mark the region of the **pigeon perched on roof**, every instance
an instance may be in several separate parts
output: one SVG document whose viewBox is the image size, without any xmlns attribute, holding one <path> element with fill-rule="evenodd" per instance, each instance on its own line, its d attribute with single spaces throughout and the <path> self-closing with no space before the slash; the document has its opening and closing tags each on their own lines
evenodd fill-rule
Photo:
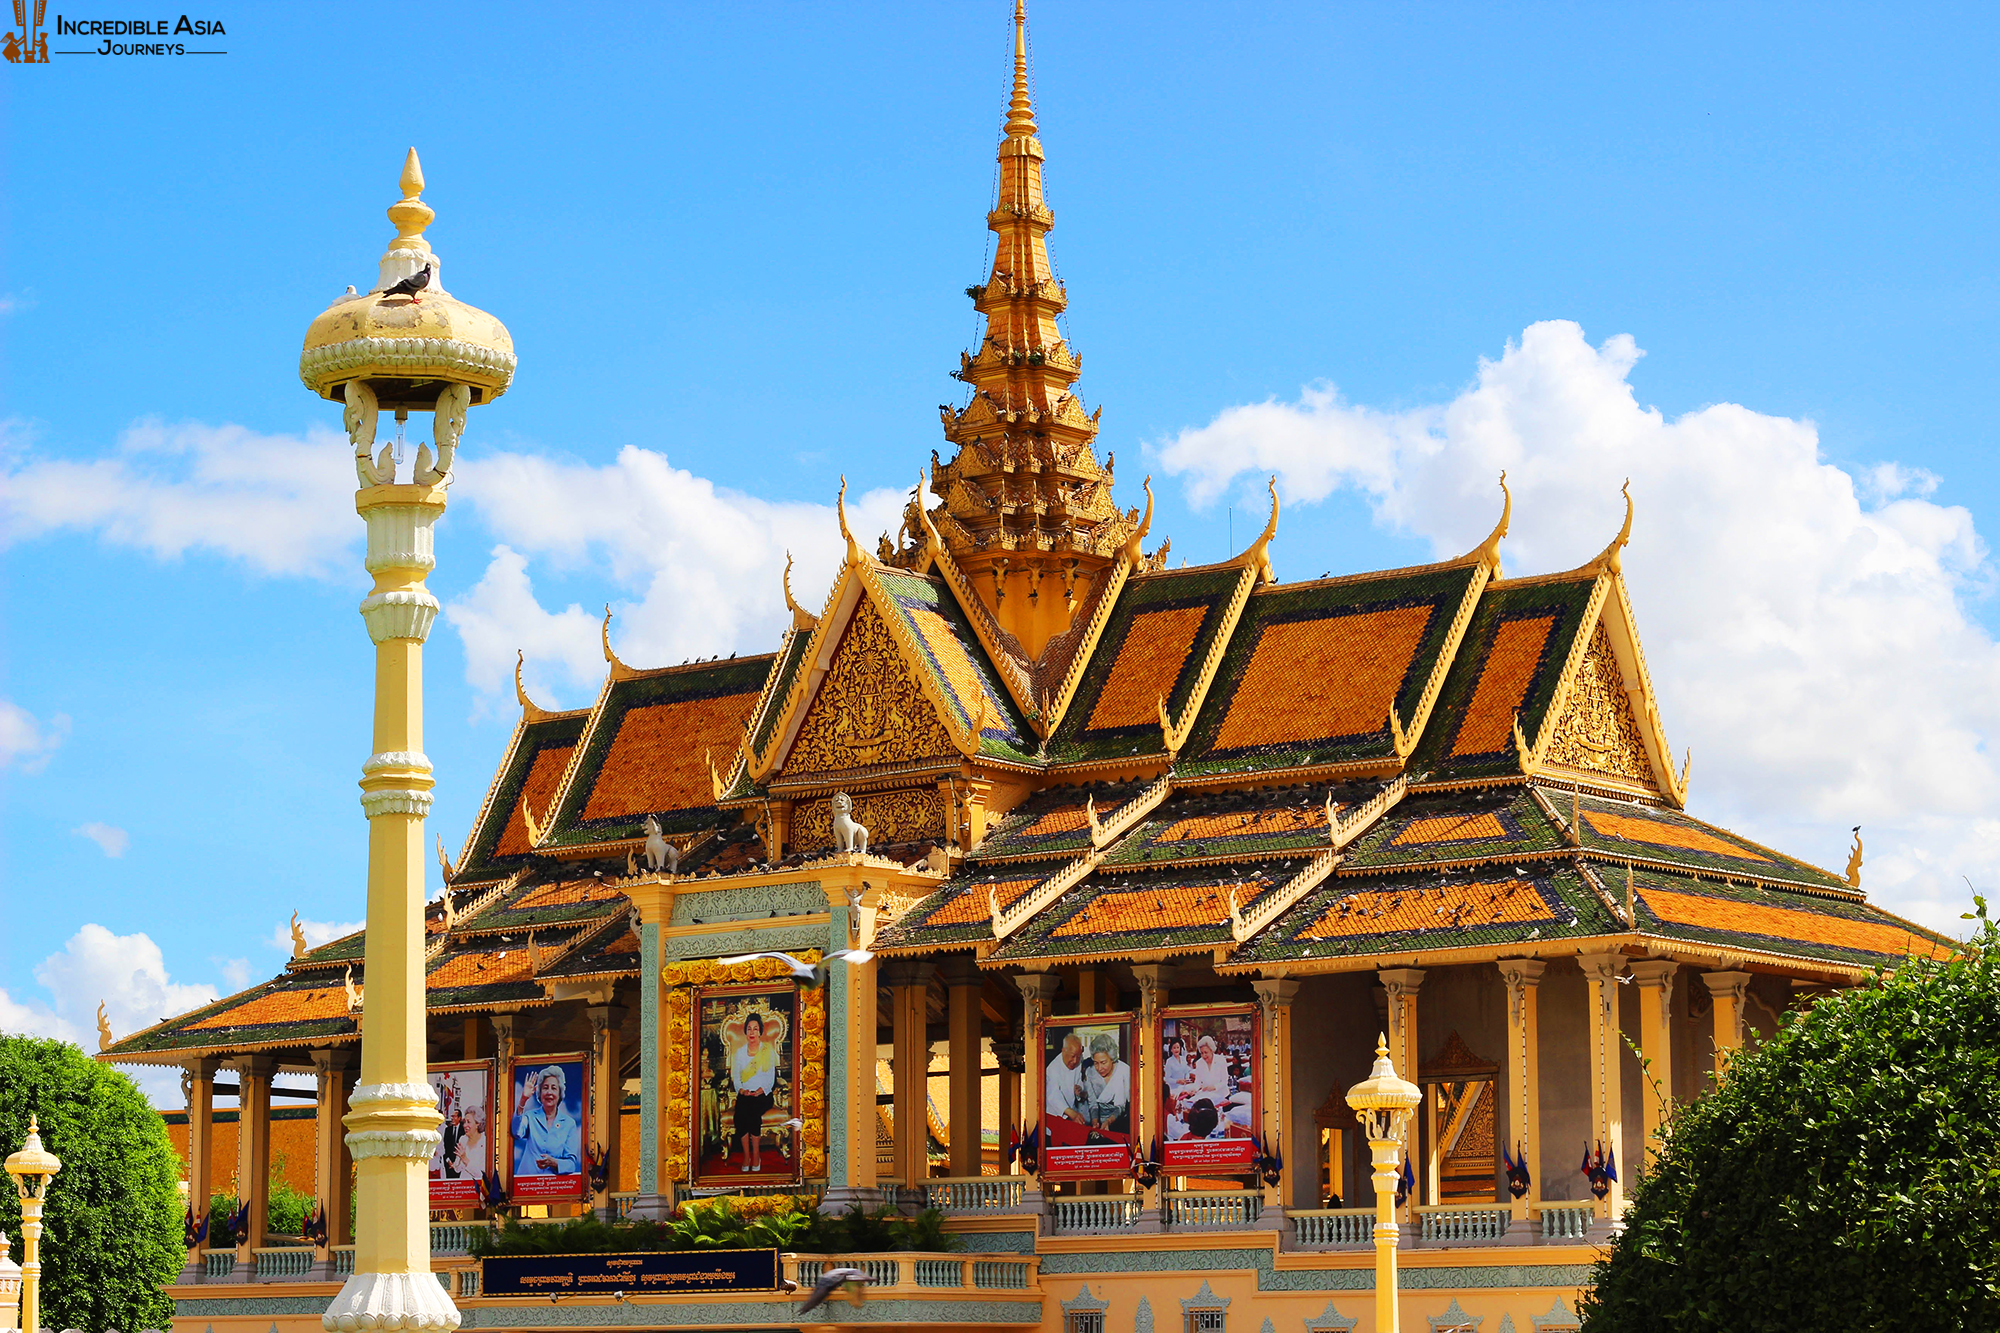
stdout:
<svg viewBox="0 0 2000 1333">
<path fill-rule="evenodd" d="M 849 1293 L 857 1302 L 865 1300 L 865 1288 L 870 1279 L 865 1270 L 854 1267 L 839 1267 L 825 1270 L 815 1283 L 812 1291 L 798 1309 L 798 1314 L 803 1315 L 826 1301 L 837 1288 L 844 1284 L 848 1285 Z"/>
<path fill-rule="evenodd" d="M 420 303 L 420 292 L 430 286 L 434 266 L 427 261 L 422 268 L 415 273 L 384 289 L 379 295 L 383 297 L 410 295 L 413 304 Z"/>
</svg>

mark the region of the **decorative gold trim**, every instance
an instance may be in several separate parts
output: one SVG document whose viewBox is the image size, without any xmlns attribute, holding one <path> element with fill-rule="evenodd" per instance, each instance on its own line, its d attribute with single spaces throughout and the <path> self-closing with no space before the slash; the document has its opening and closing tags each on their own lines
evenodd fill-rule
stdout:
<svg viewBox="0 0 2000 1333">
<path fill-rule="evenodd" d="M 1228 563 L 1232 565 L 1253 570 L 1261 582 L 1270 583 L 1278 582 L 1267 549 L 1277 532 L 1280 505 L 1274 473 L 1269 480 L 1271 507 L 1269 517 L 1263 530 L 1247 549 Z"/>
<path fill-rule="evenodd" d="M 525 720 L 531 722 L 546 720 L 556 715 L 534 704 L 525 691 L 523 680 L 524 650 L 517 649 L 517 663 L 514 678 L 518 700 Z"/>
<path fill-rule="evenodd" d="M 790 586 L 789 578 L 793 565 L 792 553 L 786 551 L 786 564 L 782 578 L 782 586 L 786 605 L 793 618 L 791 629 L 796 630 L 802 629 L 811 630 L 817 623 L 817 618 L 811 613 L 797 603 L 793 596 Z"/>
<path fill-rule="evenodd" d="M 1600 575 L 1595 583 L 1549 703 L 1531 744 L 1521 730 L 1517 710 L 1514 722 L 1514 738 L 1522 775 L 1531 777 L 1542 769 L 1546 750 L 1553 738 L 1558 723 L 1569 701 L 1572 686 L 1587 653 L 1599 621 L 1605 600 L 1615 575 Z"/>
<path fill-rule="evenodd" d="M 1499 485 L 1503 492 L 1503 511 L 1496 526 L 1485 540 L 1466 555 L 1463 559 L 1479 561 L 1487 570 L 1491 578 L 1496 579 L 1503 577 L 1499 552 L 1501 543 L 1508 533 L 1511 516 L 1511 493 L 1506 483 L 1506 473 L 1504 469 L 1500 472 Z"/>
<path fill-rule="evenodd" d="M 603 624 L 601 629 L 602 649 L 604 657 L 609 666 L 609 679 L 614 681 L 630 679 L 641 673 L 622 662 L 614 652 L 609 637 L 609 628 L 612 618 L 612 607 L 606 603 Z"/>
</svg>

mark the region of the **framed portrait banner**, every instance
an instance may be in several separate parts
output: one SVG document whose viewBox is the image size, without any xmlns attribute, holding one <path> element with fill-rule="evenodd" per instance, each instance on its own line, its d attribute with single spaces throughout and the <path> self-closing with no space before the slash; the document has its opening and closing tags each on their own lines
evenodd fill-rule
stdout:
<svg viewBox="0 0 2000 1333">
<path fill-rule="evenodd" d="M 429 1064 L 426 1079 L 437 1100 L 437 1109 L 443 1118 L 441 1143 L 434 1151 L 428 1166 L 430 1207 L 434 1210 L 480 1206 L 480 1183 L 493 1164 L 493 1084 L 495 1069 L 492 1060 Z"/>
<path fill-rule="evenodd" d="M 692 1111 L 695 1133 L 691 1136 L 694 1180 L 700 1185 L 780 1184 L 800 1179 L 799 1138 L 792 1121 L 800 1119 L 798 1090 L 799 998 L 796 985 L 749 984 L 698 988 L 694 994 Z"/>
<path fill-rule="evenodd" d="M 588 1063 L 584 1054 L 522 1056 L 510 1065 L 508 1105 L 512 1173 L 510 1195 L 516 1204 L 581 1199 L 587 1190 L 584 1169 Z"/>
<path fill-rule="evenodd" d="M 1044 1019 L 1041 1028 L 1041 1175 L 1055 1179 L 1115 1178 L 1127 1174 L 1132 1168 L 1139 1065 L 1134 1014 L 1068 1015 Z"/>
<path fill-rule="evenodd" d="M 1257 1158 L 1255 1139 L 1261 1116 L 1260 1017 L 1254 1005 L 1166 1008 L 1160 1012 L 1161 1145 L 1163 1169 L 1170 1173 L 1236 1173 L 1254 1170 Z"/>
</svg>

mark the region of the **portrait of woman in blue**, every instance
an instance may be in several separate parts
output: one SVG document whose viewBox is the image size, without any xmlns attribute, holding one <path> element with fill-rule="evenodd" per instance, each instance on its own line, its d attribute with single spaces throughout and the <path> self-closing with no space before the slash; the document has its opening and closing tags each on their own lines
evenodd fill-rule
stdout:
<svg viewBox="0 0 2000 1333">
<path fill-rule="evenodd" d="M 580 1063 L 562 1062 L 536 1066 L 516 1066 L 516 1104 L 511 1127 L 514 1151 L 514 1176 L 517 1181 L 527 1177 L 581 1176 L 582 1159 Z"/>
</svg>

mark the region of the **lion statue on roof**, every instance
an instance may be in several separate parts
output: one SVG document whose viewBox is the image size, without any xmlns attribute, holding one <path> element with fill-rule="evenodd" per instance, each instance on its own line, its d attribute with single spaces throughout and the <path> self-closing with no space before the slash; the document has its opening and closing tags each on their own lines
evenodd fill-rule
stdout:
<svg viewBox="0 0 2000 1333">
<path fill-rule="evenodd" d="M 866 826 L 859 824 L 852 818 L 853 804 L 851 797 L 845 791 L 835 793 L 831 800 L 833 834 L 836 848 L 842 852 L 867 852 L 869 832 Z"/>
</svg>

